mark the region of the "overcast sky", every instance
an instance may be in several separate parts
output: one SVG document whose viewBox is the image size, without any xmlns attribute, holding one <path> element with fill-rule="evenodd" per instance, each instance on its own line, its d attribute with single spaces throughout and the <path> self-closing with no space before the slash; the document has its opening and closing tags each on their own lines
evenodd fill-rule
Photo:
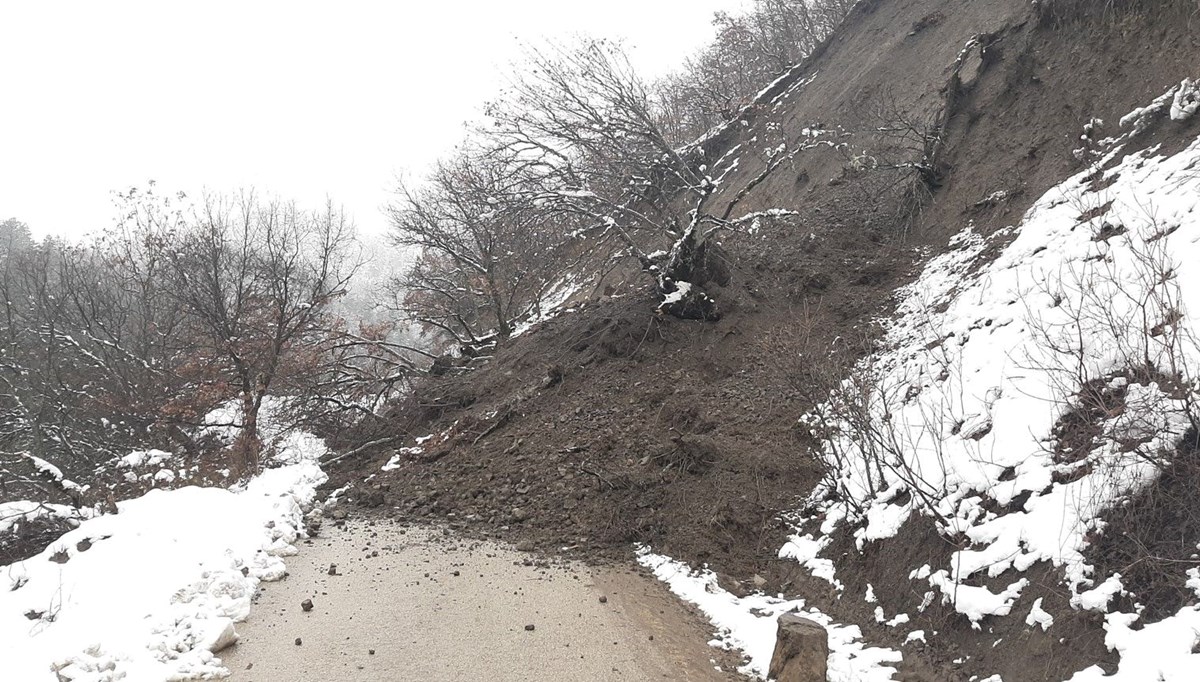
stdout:
<svg viewBox="0 0 1200 682">
<path fill-rule="evenodd" d="M 496 90 L 500 73 L 518 55 L 518 41 L 581 34 L 626 39 L 636 64 L 646 75 L 667 72 L 712 36 L 711 13 L 740 6 L 740 0 L 609 0 L 581 3 L 558 0 L 462 0 L 447 2 L 160 2 L 42 2 L 0 1 L 0 220 L 17 216 L 39 234 L 83 235 L 112 222 L 111 191 L 156 180 L 163 191 L 249 187 L 315 205 L 328 195 L 352 212 L 362 230 L 381 231 L 386 223 L 379 211 L 397 174 L 418 175 L 459 140 L 463 125 Z"/>
</svg>

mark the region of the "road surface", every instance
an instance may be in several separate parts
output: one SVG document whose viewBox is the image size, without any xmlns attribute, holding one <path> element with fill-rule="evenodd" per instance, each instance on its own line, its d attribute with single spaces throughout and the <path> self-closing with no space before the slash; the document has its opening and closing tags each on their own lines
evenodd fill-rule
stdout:
<svg viewBox="0 0 1200 682">
<path fill-rule="evenodd" d="M 278 583 L 264 583 L 248 620 L 236 626 L 242 641 L 219 654 L 231 671 L 233 682 L 422 681 L 484 680 L 491 682 L 542 680 L 572 682 L 667 680 L 724 681 L 742 679 L 715 669 L 722 654 L 705 644 L 712 632 L 655 580 L 620 568 L 593 569 L 574 562 L 553 563 L 513 548 L 454 537 L 439 529 L 409 527 L 386 521 L 351 520 L 343 530 L 330 527 L 288 561 L 289 577 Z M 312 601 L 311 612 L 301 609 L 305 599 Z"/>
</svg>

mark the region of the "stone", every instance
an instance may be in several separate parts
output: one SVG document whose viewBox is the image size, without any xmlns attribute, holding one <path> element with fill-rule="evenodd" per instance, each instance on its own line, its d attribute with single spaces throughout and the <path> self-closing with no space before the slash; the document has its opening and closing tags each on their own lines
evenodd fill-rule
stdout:
<svg viewBox="0 0 1200 682">
<path fill-rule="evenodd" d="M 523 627 L 527 631 L 534 631 L 536 626 L 532 624 L 528 624 Z"/>
<path fill-rule="evenodd" d="M 527 540 L 524 540 L 517 542 L 515 547 L 517 551 L 526 552 L 530 552 L 534 551 L 535 547 L 534 542 Z"/>
<path fill-rule="evenodd" d="M 769 670 L 769 677 L 779 682 L 826 682 L 829 651 L 828 634 L 825 628 L 817 622 L 794 613 L 787 613 L 778 618 L 777 639 Z"/>
<path fill-rule="evenodd" d="M 303 612 L 308 612 L 313 611 L 314 605 L 311 599 L 306 599 L 301 602 L 301 607 Z"/>
</svg>

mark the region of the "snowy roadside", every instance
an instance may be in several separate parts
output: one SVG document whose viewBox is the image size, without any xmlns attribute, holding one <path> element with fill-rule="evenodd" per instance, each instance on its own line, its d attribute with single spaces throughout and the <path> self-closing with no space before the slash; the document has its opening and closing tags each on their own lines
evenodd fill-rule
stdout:
<svg viewBox="0 0 1200 682">
<path fill-rule="evenodd" d="M 154 491 L 118 504 L 119 513 L 86 519 L 36 557 L 0 568 L 0 653 L 6 679 L 38 681 L 108 682 L 123 679 L 213 679 L 227 673 L 213 652 L 235 641 L 234 623 L 246 619 L 258 582 L 277 580 L 284 575 L 283 557 L 296 553 L 292 543 L 304 536 L 304 513 L 315 501 L 316 487 L 326 479 L 316 460 L 326 452 L 324 442 L 306 433 L 288 433 L 276 442 L 276 466 L 235 489 L 189 487 Z"/>
<path fill-rule="evenodd" d="M 856 625 L 839 624 L 825 614 L 813 608 L 805 610 L 804 599 L 786 599 L 759 594 L 738 597 L 720 587 L 715 574 L 710 571 L 694 571 L 684 563 L 653 553 L 644 547 L 638 549 L 638 561 L 668 586 L 675 595 L 699 608 L 719 631 L 709 644 L 725 649 L 738 649 L 746 655 L 747 663 L 738 671 L 744 675 L 766 679 L 775 643 L 778 616 L 790 612 L 798 612 L 824 626 L 828 630 L 830 647 L 828 678 L 830 682 L 884 682 L 892 679 L 896 669 L 887 664 L 901 661 L 901 652 L 889 648 L 868 646 L 863 642 L 860 628 Z"/>
</svg>

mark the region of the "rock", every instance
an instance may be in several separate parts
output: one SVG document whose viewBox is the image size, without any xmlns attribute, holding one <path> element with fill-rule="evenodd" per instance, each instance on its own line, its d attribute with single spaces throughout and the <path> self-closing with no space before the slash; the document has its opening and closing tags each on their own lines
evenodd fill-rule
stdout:
<svg viewBox="0 0 1200 682">
<path fill-rule="evenodd" d="M 337 564 L 330 564 L 328 569 L 327 574 L 331 576 L 335 576 L 338 575 Z"/>
<path fill-rule="evenodd" d="M 311 599 L 306 599 L 301 602 L 301 607 L 303 612 L 308 612 L 312 611 L 314 607 L 313 603 Z"/>
<path fill-rule="evenodd" d="M 530 552 L 534 551 L 535 547 L 534 543 L 529 540 L 523 540 L 516 543 L 515 547 L 517 551 L 524 552 Z"/>
<path fill-rule="evenodd" d="M 85 538 L 80 541 L 76 544 L 77 551 L 82 552 L 88 551 L 92 545 L 90 538 Z"/>
<path fill-rule="evenodd" d="M 375 649 L 369 649 L 368 652 L 369 655 L 375 655 Z"/>
<path fill-rule="evenodd" d="M 301 646 L 302 644 L 302 638 L 297 637 L 294 642 L 296 646 Z"/>
<path fill-rule="evenodd" d="M 344 520 L 348 517 L 348 513 L 343 508 L 337 508 L 332 511 L 330 515 L 332 519 L 339 520 Z"/>
<path fill-rule="evenodd" d="M 827 682 L 827 661 L 829 653 L 828 634 L 825 628 L 817 622 L 793 613 L 787 613 L 778 618 L 777 639 L 769 670 L 769 677 L 781 682 Z"/>
<path fill-rule="evenodd" d="M 525 631 L 534 631 L 535 629 L 535 625 L 533 624 L 528 624 L 524 626 Z"/>
<path fill-rule="evenodd" d="M 767 580 L 760 575 L 754 574 L 752 578 L 752 583 L 754 584 L 755 588 L 761 590 L 765 588 L 768 582 Z"/>
<path fill-rule="evenodd" d="M 527 511 L 523 508 L 519 507 L 515 507 L 512 511 L 512 516 L 514 520 L 519 521 L 524 521 L 528 519 L 529 515 Z"/>
</svg>

